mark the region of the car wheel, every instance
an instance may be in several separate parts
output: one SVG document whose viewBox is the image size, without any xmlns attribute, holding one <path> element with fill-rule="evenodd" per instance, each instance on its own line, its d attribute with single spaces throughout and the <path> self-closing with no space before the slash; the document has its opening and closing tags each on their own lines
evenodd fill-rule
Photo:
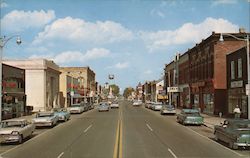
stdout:
<svg viewBox="0 0 250 158">
<path fill-rule="evenodd" d="M 23 135 L 19 135 L 18 139 L 18 143 L 21 144 L 22 144 L 23 140 Z"/>
<path fill-rule="evenodd" d="M 235 142 L 229 142 L 229 147 L 234 150 L 237 150 L 238 148 L 238 146 L 233 143 Z"/>
</svg>

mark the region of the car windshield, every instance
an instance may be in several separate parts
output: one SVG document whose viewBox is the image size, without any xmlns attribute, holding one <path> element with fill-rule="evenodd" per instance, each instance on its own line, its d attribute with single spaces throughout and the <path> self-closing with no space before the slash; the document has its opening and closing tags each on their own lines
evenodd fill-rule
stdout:
<svg viewBox="0 0 250 158">
<path fill-rule="evenodd" d="M 236 123 L 234 127 L 237 129 L 246 129 L 250 130 L 250 123 L 244 122 L 246 123 L 243 122 L 241 123 Z"/>
<path fill-rule="evenodd" d="M 11 121 L 7 122 L 2 122 L 1 124 L 1 128 L 5 128 L 16 127 L 23 127 L 24 125 L 25 124 L 21 121 Z"/>
<path fill-rule="evenodd" d="M 189 116 L 199 116 L 201 115 L 197 112 L 187 112 L 186 114 Z"/>
</svg>

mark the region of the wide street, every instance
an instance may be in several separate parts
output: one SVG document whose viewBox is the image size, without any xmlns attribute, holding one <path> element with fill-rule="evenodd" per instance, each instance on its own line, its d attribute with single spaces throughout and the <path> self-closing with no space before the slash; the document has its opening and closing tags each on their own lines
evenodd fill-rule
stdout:
<svg viewBox="0 0 250 158">
<path fill-rule="evenodd" d="M 171 158 L 188 157 L 192 158 L 197 157 L 218 157 L 225 158 L 248 157 L 249 150 L 238 150 L 234 151 L 221 144 L 218 143 L 213 140 L 212 130 L 207 129 L 205 126 L 184 126 L 176 123 L 176 116 L 162 116 L 157 112 L 152 111 L 143 107 L 133 107 L 129 101 L 120 101 L 120 109 L 112 109 L 108 112 L 100 112 L 96 109 L 86 112 L 80 115 L 73 115 L 70 121 L 62 123 L 51 129 L 38 129 L 38 135 L 33 138 L 26 141 L 20 145 L 1 145 L 1 157 L 6 158 L 82 158 L 86 157 L 97 158 L 115 158 L 119 157 L 128 158 L 155 158 L 153 157 L 163 158 L 167 157 Z"/>
</svg>

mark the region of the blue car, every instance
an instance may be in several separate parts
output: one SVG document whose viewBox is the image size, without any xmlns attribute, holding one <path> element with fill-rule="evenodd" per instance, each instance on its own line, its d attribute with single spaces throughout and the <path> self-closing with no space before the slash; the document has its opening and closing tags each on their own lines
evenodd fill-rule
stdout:
<svg viewBox="0 0 250 158">
<path fill-rule="evenodd" d="M 54 112 L 57 117 L 58 115 L 59 121 L 64 121 L 65 122 L 69 120 L 71 115 L 70 112 L 66 111 L 68 110 L 66 109 L 60 108 L 62 109 L 54 109 Z"/>
</svg>

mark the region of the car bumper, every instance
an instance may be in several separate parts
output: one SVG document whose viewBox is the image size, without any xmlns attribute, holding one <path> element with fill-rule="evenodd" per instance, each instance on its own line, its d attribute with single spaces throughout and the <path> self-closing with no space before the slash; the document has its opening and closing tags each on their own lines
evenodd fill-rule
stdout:
<svg viewBox="0 0 250 158">
<path fill-rule="evenodd" d="M 175 109 L 174 111 L 162 110 L 161 112 L 164 114 L 176 114 L 176 113 Z"/>
<path fill-rule="evenodd" d="M 34 123 L 36 127 L 43 127 L 48 126 L 52 126 L 54 124 L 51 122 L 36 122 Z"/>
<path fill-rule="evenodd" d="M 241 147 L 250 147 L 250 142 L 242 143 L 236 143 L 238 142 L 234 143 L 234 145 Z"/>
<path fill-rule="evenodd" d="M 109 111 L 109 109 L 99 109 L 99 111 Z"/>
<path fill-rule="evenodd" d="M 18 135 L 12 136 L 14 135 L 3 135 L 5 136 L 0 136 L 0 143 L 7 143 L 18 142 L 19 140 L 19 139 Z"/>
</svg>

